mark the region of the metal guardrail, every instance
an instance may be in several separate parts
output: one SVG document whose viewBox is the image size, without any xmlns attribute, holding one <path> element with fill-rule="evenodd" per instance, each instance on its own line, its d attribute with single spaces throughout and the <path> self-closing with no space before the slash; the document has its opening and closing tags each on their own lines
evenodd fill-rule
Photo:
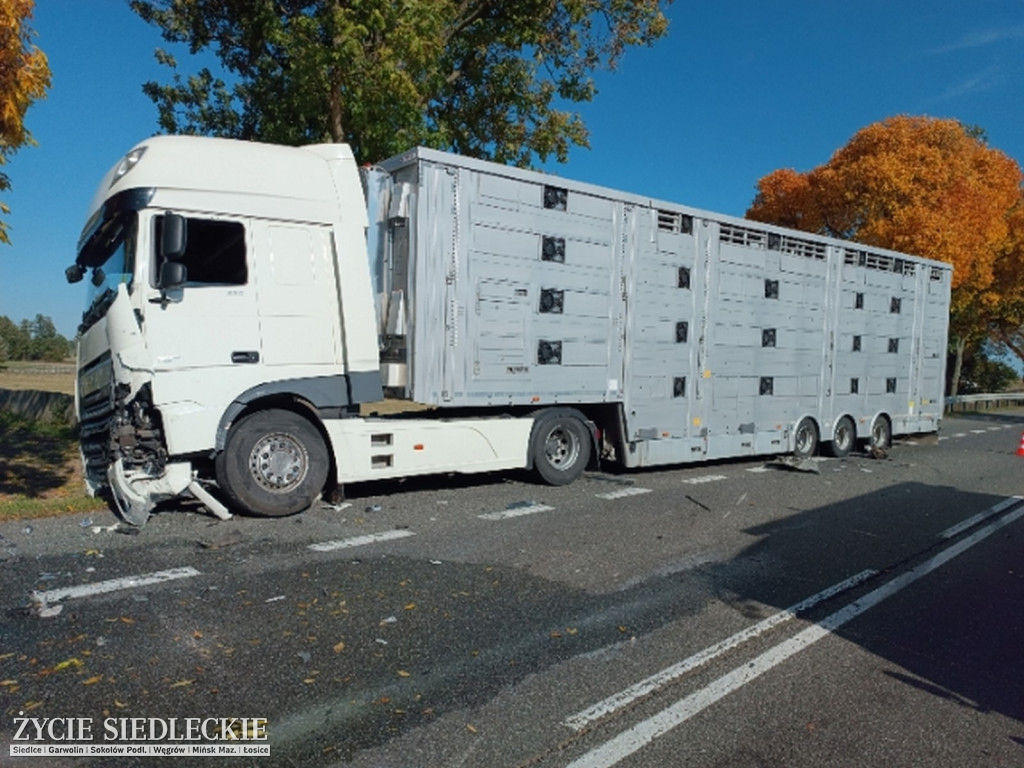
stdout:
<svg viewBox="0 0 1024 768">
<path fill-rule="evenodd" d="M 999 408 L 1024 406 L 1024 393 L 981 393 L 973 394 L 945 397 L 945 412 L 963 412 L 988 410 Z"/>
</svg>

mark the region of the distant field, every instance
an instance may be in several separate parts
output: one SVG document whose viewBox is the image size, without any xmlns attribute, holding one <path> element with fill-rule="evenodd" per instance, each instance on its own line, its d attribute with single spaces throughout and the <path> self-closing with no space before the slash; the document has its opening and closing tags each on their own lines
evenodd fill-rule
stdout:
<svg viewBox="0 0 1024 768">
<path fill-rule="evenodd" d="M 8 362 L 0 365 L 0 389 L 19 390 L 35 390 L 47 392 L 57 392 L 70 395 L 74 394 L 75 363 Z"/>
</svg>

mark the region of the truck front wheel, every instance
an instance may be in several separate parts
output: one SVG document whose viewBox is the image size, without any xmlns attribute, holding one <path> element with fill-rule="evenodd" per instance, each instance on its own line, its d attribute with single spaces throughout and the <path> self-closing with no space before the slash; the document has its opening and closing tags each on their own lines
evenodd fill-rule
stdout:
<svg viewBox="0 0 1024 768">
<path fill-rule="evenodd" d="M 589 462 L 592 448 L 589 431 L 581 416 L 572 411 L 543 413 L 535 422 L 530 441 L 530 451 L 534 469 L 541 479 L 551 485 L 566 485 L 579 478 Z"/>
<path fill-rule="evenodd" d="M 290 411 L 270 410 L 250 414 L 237 422 L 229 431 L 224 450 L 216 457 L 215 465 L 218 483 L 233 505 L 240 510 L 259 516 L 276 517 L 291 515 L 308 508 L 322 491 L 326 481 L 329 468 L 327 448 L 321 436 L 309 421 Z"/>
</svg>

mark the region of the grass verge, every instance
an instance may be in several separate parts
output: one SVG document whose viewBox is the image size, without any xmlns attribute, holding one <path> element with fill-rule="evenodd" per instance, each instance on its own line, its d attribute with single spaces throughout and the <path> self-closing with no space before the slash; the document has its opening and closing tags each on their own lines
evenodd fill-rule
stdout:
<svg viewBox="0 0 1024 768">
<path fill-rule="evenodd" d="M 73 428 L 36 422 L 4 412 L 0 412 L 0 522 L 103 510 L 107 508 L 104 501 L 90 497 L 86 492 L 77 450 L 77 439 Z"/>
</svg>

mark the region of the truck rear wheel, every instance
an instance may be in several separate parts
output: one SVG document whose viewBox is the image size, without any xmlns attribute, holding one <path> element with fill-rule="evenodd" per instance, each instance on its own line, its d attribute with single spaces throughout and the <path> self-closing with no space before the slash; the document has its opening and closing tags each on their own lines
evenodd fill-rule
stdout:
<svg viewBox="0 0 1024 768">
<path fill-rule="evenodd" d="M 329 468 L 327 448 L 321 436 L 309 421 L 290 411 L 270 410 L 250 414 L 237 422 L 229 432 L 224 450 L 217 456 L 215 464 L 218 483 L 233 505 L 241 510 L 258 516 L 275 517 L 291 515 L 308 508 L 322 491 L 326 481 Z"/>
<path fill-rule="evenodd" d="M 828 448 L 829 455 L 836 458 L 843 458 L 847 457 L 853 448 L 856 442 L 856 427 L 852 419 L 847 416 L 843 416 L 837 421 L 833 432 L 833 436 Z"/>
<path fill-rule="evenodd" d="M 869 440 L 869 448 L 879 450 L 888 450 L 892 442 L 892 436 L 891 425 L 888 418 L 883 415 L 879 415 L 872 424 L 871 434 Z"/>
<path fill-rule="evenodd" d="M 577 479 L 588 465 L 591 454 L 591 437 L 580 413 L 566 410 L 543 414 L 535 422 L 530 441 L 530 453 L 534 470 L 543 481 L 551 485 L 566 485 Z"/>
<path fill-rule="evenodd" d="M 798 423 L 794 433 L 794 445 L 793 452 L 795 457 L 801 459 L 808 458 L 814 455 L 817 451 L 819 439 L 819 434 L 817 426 L 812 418 L 807 417 L 803 419 Z"/>
</svg>

